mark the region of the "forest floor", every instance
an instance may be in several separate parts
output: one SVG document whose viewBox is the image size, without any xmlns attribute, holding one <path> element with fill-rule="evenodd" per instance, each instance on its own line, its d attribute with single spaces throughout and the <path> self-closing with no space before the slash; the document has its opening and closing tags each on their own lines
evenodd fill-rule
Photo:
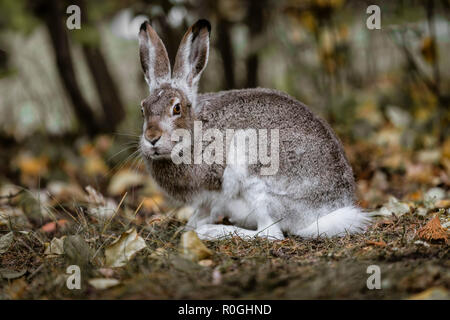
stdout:
<svg viewBox="0 0 450 320">
<path fill-rule="evenodd" d="M 354 143 L 346 150 L 358 182 L 358 193 L 361 206 L 378 215 L 365 233 L 330 239 L 303 239 L 292 237 L 279 241 L 234 238 L 216 241 L 200 241 L 191 233 L 184 233 L 183 227 L 191 210 L 187 207 L 172 207 L 147 176 L 139 159 L 113 160 L 123 148 L 116 137 L 100 136 L 93 142 L 77 138 L 69 142 L 34 137 L 33 141 L 2 146 L 1 153 L 11 155 L 0 160 L 0 256 L 0 299 L 395 299 L 450 299 L 450 265 L 448 239 L 450 204 L 450 139 L 438 150 L 405 151 L 395 147 L 380 147 L 372 144 Z M 69 289 L 67 284 L 77 285 L 71 265 L 80 266 L 80 289 Z M 376 283 L 371 276 L 380 267 L 380 289 L 369 289 L 368 285 Z"/>
</svg>

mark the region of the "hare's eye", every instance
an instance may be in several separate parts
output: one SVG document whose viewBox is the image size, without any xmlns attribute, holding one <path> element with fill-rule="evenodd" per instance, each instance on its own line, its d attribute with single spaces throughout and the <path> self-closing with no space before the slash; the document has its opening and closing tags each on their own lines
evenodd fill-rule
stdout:
<svg viewBox="0 0 450 320">
<path fill-rule="evenodd" d="M 141 108 L 141 114 L 143 118 L 144 116 L 144 110 L 142 106 Z"/>
<path fill-rule="evenodd" d="M 173 108 L 173 115 L 179 115 L 181 112 L 181 108 L 180 103 L 178 103 L 174 105 Z"/>
</svg>

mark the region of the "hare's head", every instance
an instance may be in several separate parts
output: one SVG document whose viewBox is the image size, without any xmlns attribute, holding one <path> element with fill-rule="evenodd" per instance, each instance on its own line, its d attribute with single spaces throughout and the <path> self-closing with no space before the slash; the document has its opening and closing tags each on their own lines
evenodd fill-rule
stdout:
<svg viewBox="0 0 450 320">
<path fill-rule="evenodd" d="M 141 63 L 150 92 L 149 96 L 141 102 L 142 112 L 144 120 L 143 131 L 141 139 L 141 149 L 144 156 L 153 159 L 170 158 L 171 151 L 176 142 L 171 141 L 172 132 L 177 129 L 192 129 L 195 116 L 197 89 L 200 76 L 207 63 L 209 52 L 209 35 L 211 27 L 207 20 L 200 20 L 188 29 L 181 42 L 176 56 L 174 68 L 172 73 L 167 52 L 163 43 L 155 31 L 148 22 L 144 22 L 141 26 L 139 34 L 140 56 Z"/>
</svg>

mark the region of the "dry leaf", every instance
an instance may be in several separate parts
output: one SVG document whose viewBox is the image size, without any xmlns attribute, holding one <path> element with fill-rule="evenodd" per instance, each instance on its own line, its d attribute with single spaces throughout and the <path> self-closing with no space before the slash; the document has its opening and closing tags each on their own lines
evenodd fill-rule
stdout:
<svg viewBox="0 0 450 320">
<path fill-rule="evenodd" d="M 144 239 L 138 235 L 135 228 L 132 228 L 127 231 L 123 233 L 120 237 L 105 249 L 106 265 L 110 267 L 119 267 L 123 266 L 139 251 L 147 247 Z"/>
<path fill-rule="evenodd" d="M 91 155 L 86 157 L 85 160 L 83 169 L 85 173 L 89 176 L 93 177 L 99 175 L 106 175 L 108 172 L 108 168 L 103 159 L 98 155 L 94 153 L 94 154 Z"/>
<path fill-rule="evenodd" d="M 151 259 L 160 259 L 168 254 L 166 249 L 161 247 L 159 248 L 157 248 L 150 256 Z"/>
<path fill-rule="evenodd" d="M 6 252 L 9 248 L 12 243 L 14 238 L 13 236 L 13 232 L 10 232 L 0 237 L 0 254 L 2 254 Z"/>
<path fill-rule="evenodd" d="M 114 270 L 110 268 L 100 268 L 98 271 L 104 276 L 108 278 L 112 277 L 114 274 Z"/>
<path fill-rule="evenodd" d="M 392 212 L 393 213 L 398 217 L 402 215 L 410 212 L 410 207 L 408 204 L 401 202 L 397 199 L 395 197 L 391 196 L 388 203 L 384 205 L 381 209 L 376 212 L 376 215 L 385 216 L 392 216 Z"/>
<path fill-rule="evenodd" d="M 366 244 L 369 245 L 378 246 L 385 247 L 387 245 L 383 240 L 379 241 L 375 241 L 370 240 L 366 241 Z"/>
<path fill-rule="evenodd" d="M 90 247 L 82 236 L 78 234 L 79 235 L 70 235 L 65 239 L 64 244 L 64 248 L 63 246 L 65 257 L 67 262 L 81 266 L 87 265 L 89 261 L 90 257 Z"/>
<path fill-rule="evenodd" d="M 68 222 L 66 219 L 61 219 L 54 222 L 50 222 L 41 227 L 41 230 L 45 232 L 53 232 L 56 230 L 56 226 L 61 227 L 59 228 L 64 228 Z"/>
<path fill-rule="evenodd" d="M 426 61 L 430 64 L 434 64 L 436 62 L 437 52 L 435 43 L 432 37 L 425 37 L 422 42 L 421 47 L 421 53 L 425 61 Z"/>
<path fill-rule="evenodd" d="M 205 260 L 201 260 L 197 263 L 200 265 L 204 267 L 210 267 L 214 264 L 212 260 L 210 259 L 203 259 Z"/>
<path fill-rule="evenodd" d="M 144 197 L 143 201 L 142 199 L 142 204 L 143 208 L 151 212 L 160 212 L 161 204 L 162 206 L 164 202 L 164 198 L 159 194 L 155 194 L 151 197 Z"/>
<path fill-rule="evenodd" d="M 78 185 L 65 182 L 61 181 L 53 181 L 48 184 L 47 189 L 50 194 L 51 194 L 52 204 L 62 203 L 69 202 L 83 202 L 85 199 L 85 195 L 82 189 Z"/>
<path fill-rule="evenodd" d="M 184 206 L 177 210 L 175 214 L 176 218 L 181 221 L 186 221 L 186 223 L 193 214 L 194 214 L 194 210 L 192 207 L 188 206 Z"/>
<path fill-rule="evenodd" d="M 0 277 L 10 280 L 22 277 L 27 271 L 27 269 L 23 269 L 18 271 L 14 270 L 4 269 L 0 269 Z"/>
<path fill-rule="evenodd" d="M 128 189 L 132 187 L 136 187 L 144 184 L 147 179 L 147 177 L 137 172 L 135 172 L 129 169 L 125 169 L 115 174 L 112 178 L 108 188 L 108 194 L 115 196 L 121 195 Z"/>
<path fill-rule="evenodd" d="M 64 241 L 66 237 L 67 236 L 64 236 L 60 238 L 53 238 L 50 243 L 45 243 L 45 247 L 44 254 L 47 255 L 60 255 L 64 253 Z"/>
<path fill-rule="evenodd" d="M 95 278 L 89 280 L 88 283 L 96 289 L 103 290 L 117 285 L 120 284 L 120 281 L 116 279 L 108 278 Z"/>
<path fill-rule="evenodd" d="M 438 241 L 442 240 L 446 242 L 447 242 L 448 238 L 447 232 L 445 228 L 442 227 L 439 219 L 438 216 L 436 216 L 428 222 L 425 226 L 420 229 L 419 228 L 418 234 L 419 238 L 429 241 L 433 241 L 431 240 Z"/>
<path fill-rule="evenodd" d="M 24 278 L 20 278 L 15 280 L 9 285 L 5 287 L 5 292 L 10 298 L 11 299 L 15 300 L 17 299 L 21 299 L 26 292 L 28 285 Z"/>
<path fill-rule="evenodd" d="M 212 255 L 212 251 L 207 248 L 204 244 L 198 237 L 195 231 L 189 231 L 184 233 L 181 237 L 180 248 L 183 255 L 187 258 L 193 261 L 197 261 L 202 260 L 208 258 Z"/>
<path fill-rule="evenodd" d="M 88 206 L 88 211 L 90 214 L 102 219 L 112 217 L 116 211 L 117 205 L 115 201 L 111 199 L 105 199 L 103 195 L 90 186 L 86 186 L 86 190 L 88 194 L 85 200 L 89 203 Z"/>
<path fill-rule="evenodd" d="M 41 176 L 48 172 L 48 164 L 49 160 L 47 156 L 43 155 L 39 157 L 36 157 L 26 152 L 20 154 L 16 160 L 16 163 L 23 176 L 32 176 L 32 177 L 40 175 Z"/>
<path fill-rule="evenodd" d="M 442 287 L 437 287 L 433 288 L 430 288 L 422 292 L 413 295 L 408 298 L 410 300 L 448 300 L 450 297 L 448 290 Z"/>
<path fill-rule="evenodd" d="M 436 202 L 441 200 L 445 198 L 446 194 L 445 190 L 444 189 L 435 187 L 437 188 L 432 188 L 426 192 L 424 196 L 425 204 L 428 208 L 433 208 L 436 206 Z"/>
<path fill-rule="evenodd" d="M 443 199 L 441 200 L 440 200 L 435 203 L 435 207 L 438 208 L 450 208 L 450 199 Z"/>
</svg>

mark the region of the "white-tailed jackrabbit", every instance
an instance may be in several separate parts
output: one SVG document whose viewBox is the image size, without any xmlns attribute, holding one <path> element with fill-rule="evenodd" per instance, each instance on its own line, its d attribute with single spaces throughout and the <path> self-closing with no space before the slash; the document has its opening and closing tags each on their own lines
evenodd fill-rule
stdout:
<svg viewBox="0 0 450 320">
<path fill-rule="evenodd" d="M 238 235 L 243 237 L 258 236 L 280 239 L 289 234 L 304 237 L 332 236 L 361 231 L 368 221 L 367 217 L 355 204 L 353 173 L 340 142 L 327 123 L 316 116 L 303 104 L 288 95 L 275 90 L 259 88 L 227 91 L 215 93 L 197 94 L 197 88 L 200 76 L 208 61 L 209 49 L 210 23 L 205 20 L 200 20 L 189 28 L 182 40 L 176 56 L 173 72 L 163 43 L 148 22 L 142 23 L 139 34 L 140 60 L 151 94 L 141 103 L 144 122 L 140 148 L 151 176 L 168 195 L 175 199 L 193 206 L 195 210 L 186 227 L 194 229 L 202 239 L 216 239 L 223 236 Z M 228 153 L 224 162 L 203 161 L 190 163 L 174 161 L 173 151 L 178 142 L 172 135 L 182 129 L 195 136 L 194 128 L 197 124 L 202 130 L 213 129 L 223 132 L 234 132 L 233 136 L 225 142 L 225 149 L 237 158 L 253 156 L 249 148 L 241 155 L 236 147 L 237 134 L 249 129 L 259 132 L 260 138 L 269 131 L 275 139 L 270 139 L 270 149 L 277 157 L 276 169 L 262 175 L 261 170 L 264 166 L 262 162 L 230 161 Z M 188 152 L 190 156 L 198 151 L 189 145 L 187 149 L 177 150 L 176 157 Z M 216 223 L 229 220 L 232 225 Z M 209 139 L 203 139 L 201 143 L 205 144 Z"/>
</svg>

